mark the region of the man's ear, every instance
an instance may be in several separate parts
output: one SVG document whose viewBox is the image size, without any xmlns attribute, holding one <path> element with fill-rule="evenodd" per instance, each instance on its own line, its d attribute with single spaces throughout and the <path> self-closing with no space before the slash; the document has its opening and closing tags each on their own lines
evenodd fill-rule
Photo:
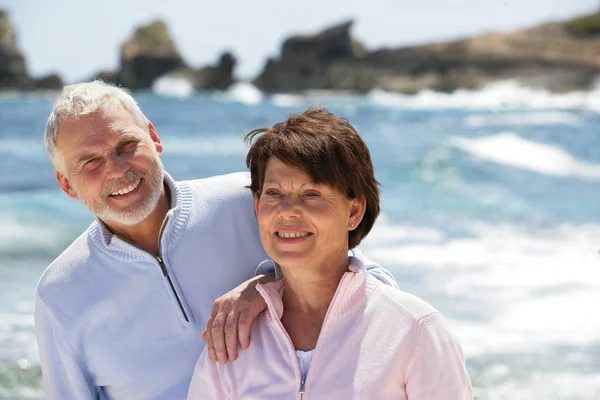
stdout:
<svg viewBox="0 0 600 400">
<path fill-rule="evenodd" d="M 149 121 L 148 122 L 148 128 L 150 136 L 154 144 L 159 155 L 162 155 L 163 147 L 160 137 L 159 137 L 155 128 L 153 124 Z"/>
<path fill-rule="evenodd" d="M 360 198 L 351 200 L 350 209 L 350 214 L 348 224 L 348 229 L 352 230 L 356 229 L 361 222 L 364 216 L 366 209 L 366 200 L 365 196 Z"/>
<path fill-rule="evenodd" d="M 56 170 L 55 171 L 56 177 L 59 184 L 65 193 L 70 197 L 74 199 L 79 200 L 79 198 L 75 191 L 72 187 L 68 179 L 60 172 Z"/>
</svg>

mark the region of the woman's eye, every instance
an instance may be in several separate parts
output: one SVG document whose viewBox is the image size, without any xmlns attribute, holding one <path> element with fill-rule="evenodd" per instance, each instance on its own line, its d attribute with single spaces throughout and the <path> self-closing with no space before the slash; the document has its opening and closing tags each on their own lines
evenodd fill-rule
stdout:
<svg viewBox="0 0 600 400">
<path fill-rule="evenodd" d="M 265 193 L 267 196 L 276 196 L 280 193 L 278 191 L 274 190 L 266 190 Z"/>
<path fill-rule="evenodd" d="M 320 196 L 320 194 L 316 192 L 307 192 L 305 195 L 305 197 L 310 198 L 316 198 Z"/>
</svg>

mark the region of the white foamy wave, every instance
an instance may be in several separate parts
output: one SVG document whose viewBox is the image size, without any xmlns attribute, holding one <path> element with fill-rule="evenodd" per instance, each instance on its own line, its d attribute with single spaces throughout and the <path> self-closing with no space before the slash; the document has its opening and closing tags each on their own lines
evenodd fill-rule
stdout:
<svg viewBox="0 0 600 400">
<path fill-rule="evenodd" d="M 260 103 L 263 99 L 263 93 L 257 88 L 251 84 L 246 82 L 237 82 L 228 88 L 226 92 L 217 94 L 216 99 L 220 101 L 231 102 L 237 102 L 242 103 L 248 105 L 255 105 Z"/>
<path fill-rule="evenodd" d="M 0 214 L 0 220 L 2 223 L 0 226 L 0 254 L 28 251 L 29 252 L 42 250 L 45 251 L 54 251 L 61 246 L 64 241 L 64 233 L 62 229 L 54 224 L 45 225 L 37 223 L 35 224 L 17 219 L 11 215 L 5 214 Z"/>
<path fill-rule="evenodd" d="M 284 108 L 293 107 L 301 105 L 308 100 L 299 95 L 285 94 L 275 94 L 270 96 L 270 100 L 273 105 Z"/>
<path fill-rule="evenodd" d="M 489 84 L 480 89 L 473 90 L 465 89 L 459 89 L 451 93 L 442 93 L 429 90 L 424 90 L 415 95 L 391 93 L 379 90 L 372 90 L 368 95 L 369 100 L 375 104 L 388 107 L 427 109 L 495 109 L 527 108 L 534 109 L 564 109 L 600 111 L 600 90 L 596 89 L 589 91 L 574 91 L 566 93 L 554 93 L 544 90 L 525 87 L 514 81 L 502 81 Z"/>
<path fill-rule="evenodd" d="M 542 174 L 565 177 L 569 176 L 587 179 L 600 179 L 600 166 L 578 160 L 568 153 L 561 149 L 550 145 L 527 140 L 512 132 L 504 132 L 496 135 L 478 138 L 452 137 L 449 142 L 455 147 L 474 155 L 479 158 L 497 163 L 528 170 Z"/>
<path fill-rule="evenodd" d="M 600 398 L 600 381 L 598 374 L 590 373 L 546 372 L 537 370 L 533 373 L 530 379 L 526 380 L 508 379 L 498 379 L 494 376 L 488 377 L 493 381 L 501 381 L 492 387 L 486 387 L 474 388 L 474 392 L 475 398 L 490 400 L 532 400 L 537 399 L 542 400 L 596 400 Z"/>
<path fill-rule="evenodd" d="M 165 75 L 155 80 L 152 85 L 152 90 L 157 94 L 166 97 L 187 98 L 193 95 L 194 91 L 193 83 L 187 78 L 183 76 L 173 75 Z"/>
<path fill-rule="evenodd" d="M 216 156 L 245 156 L 248 150 L 242 138 L 227 136 L 229 137 L 213 136 L 191 137 L 176 137 L 171 136 L 163 138 L 165 156 L 181 155 L 188 156 L 203 156 L 207 155 Z"/>
<path fill-rule="evenodd" d="M 564 111 L 556 111 L 552 112 L 511 113 L 470 115 L 464 119 L 464 123 L 467 127 L 471 127 L 475 128 L 493 126 L 531 126 L 554 125 L 567 125 L 578 126 L 582 124 L 581 120 L 575 113 Z"/>
<path fill-rule="evenodd" d="M 383 236 L 392 238 L 397 229 L 399 239 L 382 243 L 376 234 L 367 238 L 361 246 L 366 254 L 391 270 L 400 269 L 421 276 L 422 285 L 433 298 L 444 296 L 463 298 L 463 308 L 470 307 L 469 312 L 482 313 L 485 317 L 480 320 L 463 320 L 455 315 L 451 324 L 460 337 L 466 352 L 471 356 L 493 353 L 542 351 L 549 346 L 585 346 L 595 343 L 600 334 L 600 319 L 591 317 L 589 307 L 600 299 L 600 259 L 599 250 L 600 225 L 562 225 L 549 230 L 531 231 L 512 225 L 492 225 L 480 222 L 464 224 L 470 236 L 463 238 L 448 238 L 438 233 L 434 241 L 416 236 L 410 243 L 404 240 L 407 227 L 384 224 L 375 226 L 374 233 L 383 228 Z M 402 290 L 411 291 L 410 282 L 400 282 Z"/>
</svg>

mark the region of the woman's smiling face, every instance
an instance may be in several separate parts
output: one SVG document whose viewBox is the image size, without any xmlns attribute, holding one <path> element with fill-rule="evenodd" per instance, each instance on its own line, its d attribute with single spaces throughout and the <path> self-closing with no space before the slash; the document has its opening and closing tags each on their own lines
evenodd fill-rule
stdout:
<svg viewBox="0 0 600 400">
<path fill-rule="evenodd" d="M 355 199 L 349 199 L 341 191 L 326 184 L 315 183 L 310 176 L 301 170 L 287 165 L 275 157 L 270 157 L 266 164 L 264 179 L 261 192 L 255 196 L 255 205 L 263 246 L 271 258 L 280 265 L 286 267 L 317 265 L 323 265 L 348 257 L 348 232 L 359 224 L 364 212 L 364 203 Z"/>
</svg>

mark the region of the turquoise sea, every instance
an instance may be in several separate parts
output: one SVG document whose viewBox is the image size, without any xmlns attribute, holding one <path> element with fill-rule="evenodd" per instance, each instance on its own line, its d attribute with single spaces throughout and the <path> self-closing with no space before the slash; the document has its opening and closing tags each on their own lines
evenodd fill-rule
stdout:
<svg viewBox="0 0 600 400">
<path fill-rule="evenodd" d="M 599 400 L 600 394 L 600 286 L 600 90 L 562 94 L 526 89 L 513 82 L 501 82 L 476 91 L 461 90 L 449 95 L 427 91 L 411 96 L 374 91 L 364 96 L 317 92 L 300 95 L 265 96 L 250 85 L 240 83 L 224 93 L 191 94 L 183 81 L 161 81 L 154 91 L 133 93 L 163 139 L 165 168 L 177 179 L 189 179 L 243 170 L 246 148 L 241 138 L 244 132 L 282 120 L 288 114 L 318 103 L 351 120 L 370 147 L 383 194 L 381 219 L 362 246 L 363 252 L 393 272 L 403 290 L 416 294 L 441 310 L 462 342 L 477 399 Z M 87 210 L 60 191 L 42 142 L 43 129 L 55 94 L 6 94 L 0 95 L 0 399 L 43 399 L 32 318 L 35 285 L 43 270 L 93 219 Z"/>
</svg>

